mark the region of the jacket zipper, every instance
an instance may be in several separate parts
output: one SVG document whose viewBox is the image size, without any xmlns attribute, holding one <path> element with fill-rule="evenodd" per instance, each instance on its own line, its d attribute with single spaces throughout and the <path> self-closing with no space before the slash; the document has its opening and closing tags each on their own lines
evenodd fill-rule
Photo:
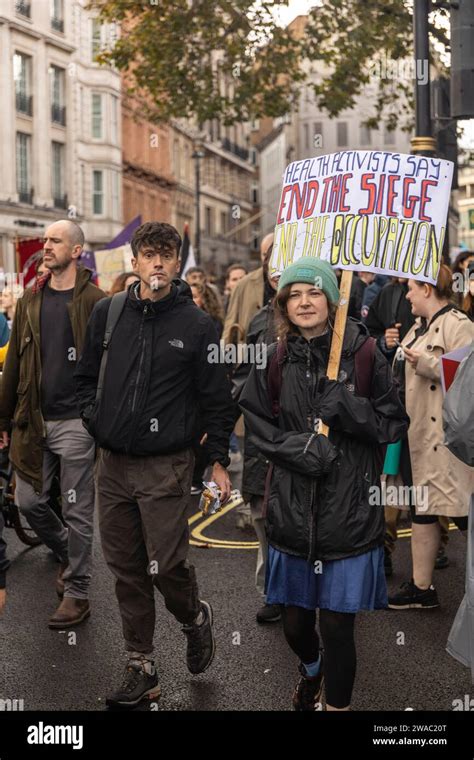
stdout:
<svg viewBox="0 0 474 760">
<path fill-rule="evenodd" d="M 131 411 L 132 413 L 132 431 L 130 439 L 129 450 L 131 449 L 134 439 L 137 422 L 137 419 L 133 420 L 133 414 L 135 411 L 137 397 L 140 377 L 145 353 L 145 342 L 143 338 L 145 317 L 148 312 L 148 305 L 145 305 L 143 312 L 139 334 L 139 342 L 141 339 L 141 349 L 138 370 L 134 392 Z"/>
<path fill-rule="evenodd" d="M 312 440 L 315 433 L 313 429 L 313 418 L 311 401 L 313 397 L 313 384 L 311 368 L 311 356 L 310 347 L 308 343 L 306 369 L 306 376 L 308 397 L 307 416 L 307 426 L 312 435 L 308 442 L 307 447 Z M 306 509 L 307 513 L 310 517 L 310 525 L 309 546 L 308 561 L 312 561 L 313 555 L 314 515 L 312 510 L 314 489 L 314 480 L 311 476 L 309 484 L 306 490 Z"/>
</svg>

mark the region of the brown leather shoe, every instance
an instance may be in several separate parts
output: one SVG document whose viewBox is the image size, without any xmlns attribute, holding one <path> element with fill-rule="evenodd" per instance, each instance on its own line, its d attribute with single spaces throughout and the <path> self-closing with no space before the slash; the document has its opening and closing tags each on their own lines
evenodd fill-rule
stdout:
<svg viewBox="0 0 474 760">
<path fill-rule="evenodd" d="M 71 597 L 64 597 L 56 611 L 49 621 L 49 628 L 61 629 L 77 625 L 90 615 L 90 608 L 88 599 L 79 599 Z"/>
<path fill-rule="evenodd" d="M 64 584 L 63 576 L 68 567 L 68 563 L 61 562 L 58 571 L 56 581 L 56 592 L 59 598 L 63 598 L 64 594 L 65 582 Z"/>
</svg>

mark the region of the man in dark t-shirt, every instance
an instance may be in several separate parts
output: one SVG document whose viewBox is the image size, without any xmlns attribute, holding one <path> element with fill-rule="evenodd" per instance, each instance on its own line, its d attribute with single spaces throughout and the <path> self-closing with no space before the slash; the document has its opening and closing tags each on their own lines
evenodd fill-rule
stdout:
<svg viewBox="0 0 474 760">
<path fill-rule="evenodd" d="M 3 373 L 0 401 L 0 426 L 4 446 L 10 445 L 9 455 L 16 475 L 16 503 L 32 527 L 60 562 L 55 591 L 62 600 L 49 621 L 49 627 L 62 629 L 82 622 L 90 613 L 88 594 L 91 576 L 94 495 L 93 470 L 95 451 L 94 441 L 82 424 L 76 399 L 73 373 L 83 345 L 88 320 L 95 303 L 106 295 L 90 282 L 91 272 L 77 264 L 85 241 L 80 226 L 69 220 L 61 220 L 49 226 L 45 233 L 43 262 L 47 271 L 18 302 Z M 60 474 L 62 522 L 50 506 L 51 491 L 56 474 Z"/>
</svg>

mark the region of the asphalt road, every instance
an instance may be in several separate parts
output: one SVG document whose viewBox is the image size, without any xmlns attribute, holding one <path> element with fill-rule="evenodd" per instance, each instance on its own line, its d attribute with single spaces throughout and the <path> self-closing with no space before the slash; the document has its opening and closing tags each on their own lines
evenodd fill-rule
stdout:
<svg viewBox="0 0 474 760">
<path fill-rule="evenodd" d="M 202 597 L 213 602 L 218 651 L 212 667 L 204 674 L 193 678 L 185 666 L 185 640 L 178 623 L 168 614 L 157 592 L 156 659 L 163 694 L 152 709 L 171 711 L 194 710 L 291 710 L 291 695 L 297 672 L 297 661 L 284 641 L 280 623 L 264 626 L 256 624 L 255 613 L 261 603 L 254 586 L 255 548 L 244 548 L 255 541 L 254 534 L 237 529 L 235 508 L 201 529 L 203 518 L 196 519 L 190 528 L 199 536 L 189 555 L 196 567 Z M 0 624 L 0 699 L 24 699 L 24 710 L 103 710 L 105 693 L 117 684 L 125 661 L 122 646 L 121 629 L 111 576 L 103 560 L 97 531 L 94 553 L 94 577 L 91 590 L 92 617 L 76 628 L 74 634 L 49 630 L 46 624 L 57 603 L 55 592 L 56 564 L 45 546 L 26 551 L 11 530 L 6 531 L 12 565 L 8 577 L 8 605 Z M 445 642 L 463 593 L 465 541 L 456 529 L 449 534 L 449 568 L 435 574 L 442 609 L 431 611 L 383 611 L 359 614 L 357 625 L 358 670 L 353 699 L 353 710 L 453 710 L 453 701 L 471 694 L 470 673 L 445 652 Z M 390 586 L 395 587 L 409 576 L 409 538 L 400 538 L 394 560 L 395 571 Z M 197 499 L 193 499 L 189 515 L 196 514 Z M 207 539 L 231 543 L 218 545 L 207 543 Z M 136 709 L 150 709 L 148 703 Z"/>
</svg>

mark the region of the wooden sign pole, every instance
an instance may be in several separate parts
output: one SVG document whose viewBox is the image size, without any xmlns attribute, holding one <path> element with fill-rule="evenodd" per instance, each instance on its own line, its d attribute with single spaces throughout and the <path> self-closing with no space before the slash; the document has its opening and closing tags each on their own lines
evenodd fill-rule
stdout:
<svg viewBox="0 0 474 760">
<path fill-rule="evenodd" d="M 329 358 L 327 372 L 327 377 L 331 380 L 337 380 L 338 375 L 343 342 L 347 318 L 352 281 L 353 274 L 352 270 L 343 270 L 340 285 L 340 298 L 338 307 L 336 312 L 335 323 L 332 338 Z M 320 422 L 320 434 L 327 436 L 329 431 L 328 426 Z"/>
</svg>

